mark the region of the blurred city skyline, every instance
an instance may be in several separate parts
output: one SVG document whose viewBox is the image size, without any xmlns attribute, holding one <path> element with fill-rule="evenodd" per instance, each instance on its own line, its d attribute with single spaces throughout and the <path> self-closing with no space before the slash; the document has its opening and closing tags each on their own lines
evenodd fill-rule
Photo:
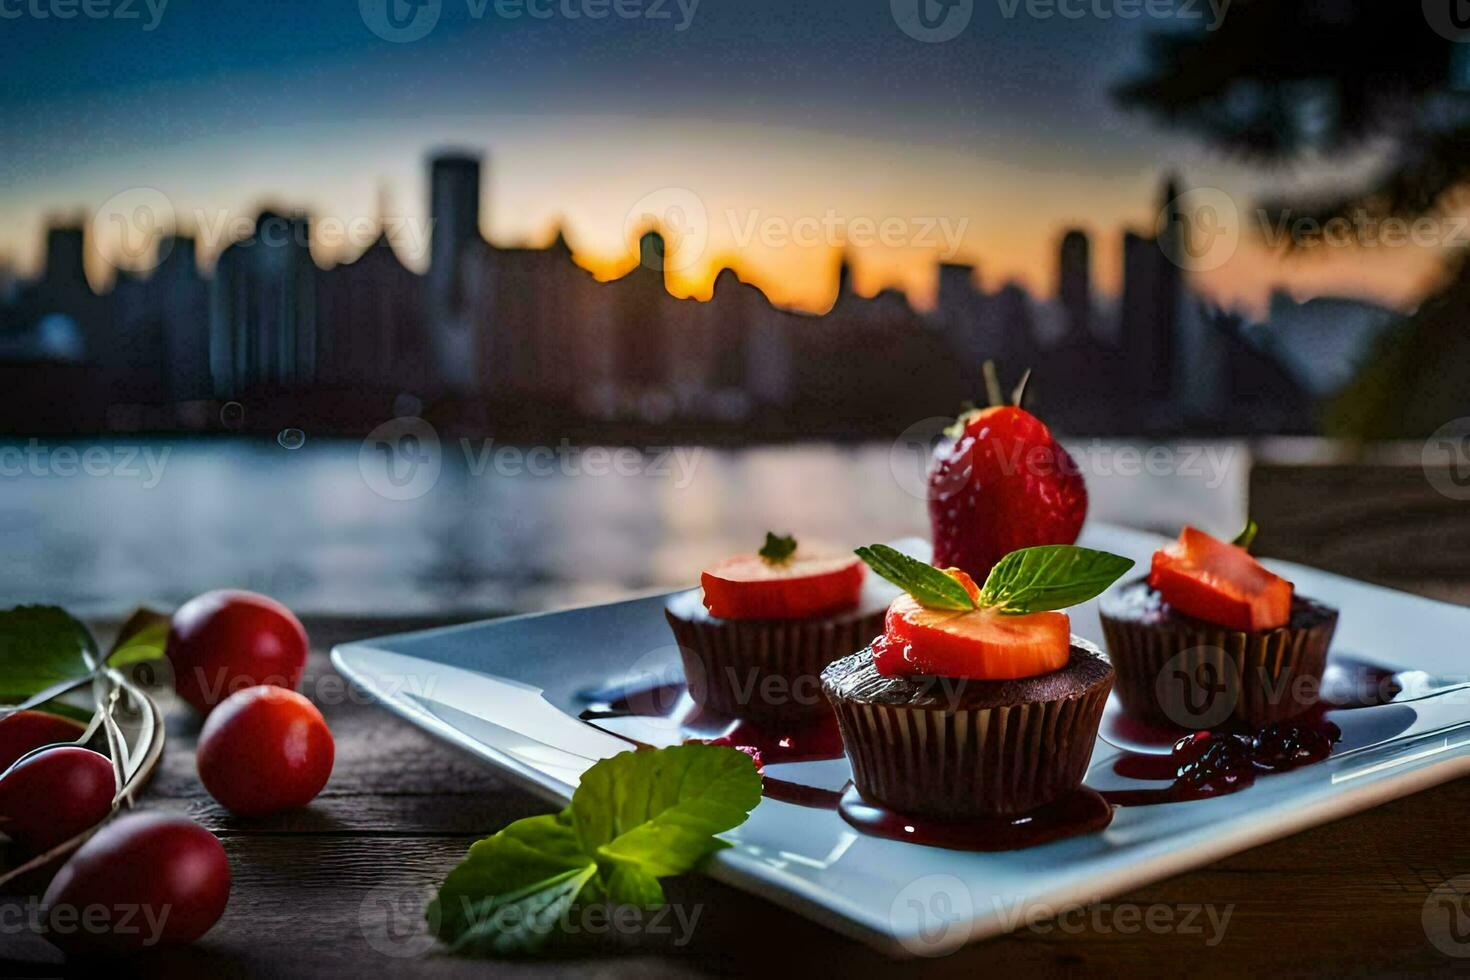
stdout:
<svg viewBox="0 0 1470 980">
<path fill-rule="evenodd" d="M 669 272 L 673 295 L 707 299 L 718 271 L 731 265 L 779 306 L 820 313 L 833 299 L 832 265 L 841 243 L 824 231 L 812 245 L 773 241 L 759 230 L 766 220 L 786 230 L 835 220 L 840 233 L 888 221 L 910 229 L 906 239 L 846 249 L 859 295 L 899 287 L 921 309 L 936 304 L 941 261 L 972 263 L 989 291 L 1014 281 L 1039 297 L 1056 292 L 1056 250 L 1063 233 L 1076 226 L 1093 238 L 1094 290 L 1112 298 L 1122 293 L 1122 231 L 1156 234 L 1156 188 L 1165 173 L 1179 172 L 1189 187 L 1219 187 L 1244 210 L 1269 189 L 1362 170 L 1372 159 L 1350 159 L 1262 177 L 1245 164 L 1223 161 L 1115 107 L 1110 90 L 1136 65 L 1143 32 L 1195 25 L 1166 18 L 1040 18 L 1012 5 L 978 3 L 965 30 L 941 44 L 906 36 L 887 0 L 843 4 L 704 1 L 696 5 L 665 4 L 670 20 L 636 17 L 500 16 L 496 8 L 446 2 L 426 36 L 400 44 L 374 31 L 368 3 L 301 7 L 267 3 L 140 7 L 137 22 L 24 17 L 5 21 L 10 66 L 0 112 L 7 148 L 0 165 L 0 253 L 22 277 L 39 273 L 46 227 L 148 188 L 166 199 L 182 233 L 209 239 L 198 257 L 206 271 L 234 235 L 205 235 L 194 218 L 249 222 L 264 207 L 348 226 L 385 216 L 412 230 L 429 226 L 422 159 L 446 145 L 489 151 L 480 233 L 496 244 L 546 246 L 561 231 L 580 265 L 609 280 L 629 268 L 628 217 L 647 199 L 673 190 L 692 195 L 706 212 L 709 237 L 698 260 Z M 1273 291 L 1368 298 L 1402 309 L 1412 307 L 1438 276 L 1440 248 L 1343 249 L 1288 260 L 1248 239 L 1227 263 L 1192 274 L 1194 288 L 1220 305 L 1262 313 Z M 415 272 L 428 268 L 427 235 L 414 235 L 394 248 Z M 336 247 L 313 242 L 313 257 L 323 266 L 354 258 L 371 240 Z M 93 254 L 86 270 L 95 287 L 106 288 L 110 265 Z M 922 228 L 943 221 L 958 235 L 921 237 Z M 103 239 L 96 249 L 115 256 L 117 243 Z"/>
<path fill-rule="evenodd" d="M 1010 378 L 1034 370 L 1028 404 L 1071 434 L 1166 433 L 1264 434 L 1316 432 L 1321 405 L 1354 372 L 1370 342 L 1398 319 L 1385 307 L 1339 297 L 1299 304 L 1282 292 L 1272 298 L 1269 321 L 1261 324 L 1215 306 L 1187 280 L 1231 243 L 1199 224 L 1229 206 L 1214 191 L 1161 182 L 1154 199 L 1162 218 L 1154 235 L 1122 232 L 1122 295 L 1111 298 L 1096 291 L 1092 235 L 1069 229 L 1054 251 L 1056 290 L 1037 298 L 1013 281 L 990 290 L 969 262 L 937 262 L 938 302 L 924 311 L 895 288 L 866 297 L 856 287 L 849 252 L 835 248 L 824 276 L 836 298 L 819 315 L 784 309 L 732 268 L 721 269 L 708 303 L 677 296 L 668 287 L 708 223 L 702 204 L 685 190 L 654 194 L 627 216 L 638 259 L 605 280 L 577 263 L 565 237 L 532 248 L 483 238 L 486 159 L 456 151 L 426 160 L 429 177 L 429 266 L 422 274 L 406 266 L 393 246 L 388 219 L 330 230 L 373 240 L 349 261 L 321 267 L 311 252 L 325 229 L 310 213 L 270 211 L 209 227 L 229 240 L 213 269 L 200 269 L 196 239 L 170 233 L 159 238 L 142 274 L 120 270 L 112 290 L 94 289 L 84 272 L 87 243 L 110 224 L 141 227 L 140 241 L 152 241 L 172 204 L 155 190 L 137 189 L 111 201 L 92 221 L 48 227 L 44 269 L 15 284 L 0 309 L 0 406 L 27 430 L 69 433 L 109 430 L 221 431 L 307 424 L 316 431 L 365 432 L 391 416 L 425 415 L 458 430 L 537 438 L 558 430 L 586 439 L 706 439 L 741 442 L 858 438 L 917 427 L 933 438 L 977 392 L 982 363 L 991 361 Z"/>
</svg>

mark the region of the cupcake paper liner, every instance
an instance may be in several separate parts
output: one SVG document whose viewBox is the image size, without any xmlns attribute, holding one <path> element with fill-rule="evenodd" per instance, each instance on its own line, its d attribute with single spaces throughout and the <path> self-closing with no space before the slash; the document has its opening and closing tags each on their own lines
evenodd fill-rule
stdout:
<svg viewBox="0 0 1470 980">
<path fill-rule="evenodd" d="M 897 705 L 837 697 L 832 698 L 857 789 L 866 801 L 904 813 L 950 819 L 987 815 L 1020 814 L 1050 803 L 1076 790 L 1086 773 L 1111 684 L 1111 679 L 1075 697 L 974 709 Z"/>
<path fill-rule="evenodd" d="M 1111 617 L 1104 609 L 1100 618 L 1117 677 L 1117 692 L 1122 706 L 1134 718 L 1191 729 L 1215 728 L 1234 722 L 1254 729 L 1294 717 L 1316 705 L 1329 646 L 1338 620 L 1335 612 L 1310 625 L 1247 633 L 1195 621 L 1154 624 Z"/>
<path fill-rule="evenodd" d="M 695 703 L 718 713 L 738 718 L 817 716 L 829 711 L 820 680 L 821 671 L 831 662 L 865 648 L 883 629 L 885 609 L 867 613 L 849 613 L 812 620 L 690 620 L 665 611 L 681 653 L 689 692 Z"/>
</svg>

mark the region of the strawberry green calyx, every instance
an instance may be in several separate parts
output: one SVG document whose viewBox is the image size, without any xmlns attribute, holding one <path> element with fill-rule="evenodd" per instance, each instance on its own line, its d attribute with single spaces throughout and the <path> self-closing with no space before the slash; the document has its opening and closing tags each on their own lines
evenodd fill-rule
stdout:
<svg viewBox="0 0 1470 980">
<path fill-rule="evenodd" d="M 997 370 L 993 361 L 987 360 L 983 366 L 984 383 L 987 393 L 988 405 L 982 408 L 966 401 L 966 407 L 952 424 L 943 431 L 948 438 L 956 439 L 963 435 L 967 427 L 977 418 L 990 410 L 1009 407 L 1024 409 L 1023 401 L 1032 375 L 1032 368 L 1027 368 L 1012 391 L 1009 402 L 1003 397 L 1001 384 Z"/>
<path fill-rule="evenodd" d="M 779 536 L 772 532 L 767 532 L 765 543 L 758 553 L 759 557 L 771 565 L 780 565 L 788 563 L 792 558 L 797 548 L 796 539 L 792 536 Z"/>
<path fill-rule="evenodd" d="M 1259 531 L 1258 523 L 1248 518 L 1245 526 L 1232 542 L 1236 546 L 1249 551 Z"/>
</svg>

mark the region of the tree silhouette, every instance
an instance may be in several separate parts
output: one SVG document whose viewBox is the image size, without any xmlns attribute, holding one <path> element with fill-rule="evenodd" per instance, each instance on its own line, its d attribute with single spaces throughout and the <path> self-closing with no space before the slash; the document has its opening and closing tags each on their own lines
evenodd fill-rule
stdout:
<svg viewBox="0 0 1470 980">
<path fill-rule="evenodd" d="M 1470 2 L 1452 0 L 1236 0 L 1213 32 L 1152 34 L 1147 41 L 1145 72 L 1121 85 L 1115 93 L 1121 104 L 1147 111 L 1167 126 L 1191 132 L 1229 153 L 1267 167 L 1315 156 L 1331 158 L 1368 150 L 1379 163 L 1365 177 L 1328 187 L 1308 199 L 1262 202 L 1273 219 L 1289 208 L 1293 218 L 1345 219 L 1357 225 L 1388 219 L 1447 218 L 1464 210 L 1470 188 L 1470 42 Z M 1457 415 L 1470 415 L 1470 269 L 1464 249 L 1470 238 L 1450 235 L 1451 221 L 1443 222 L 1448 253 L 1444 286 L 1400 327 L 1381 337 L 1347 388 L 1335 397 L 1325 413 L 1329 432 L 1364 438 L 1422 436 Z"/>
</svg>

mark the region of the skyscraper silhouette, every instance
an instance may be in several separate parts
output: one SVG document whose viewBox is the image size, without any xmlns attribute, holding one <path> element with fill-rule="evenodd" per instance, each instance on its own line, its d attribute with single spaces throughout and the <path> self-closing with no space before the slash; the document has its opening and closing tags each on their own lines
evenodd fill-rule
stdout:
<svg viewBox="0 0 1470 980">
<path fill-rule="evenodd" d="M 665 278 L 665 240 L 659 231 L 646 231 L 639 240 L 640 263 L 628 275 L 612 284 L 613 290 L 616 383 L 634 398 L 663 383 L 667 375 L 668 326 L 666 308 L 671 301 Z"/>
<path fill-rule="evenodd" d="M 319 294 L 321 321 L 318 350 L 319 380 L 324 385 L 345 388 L 370 388 L 400 392 L 421 392 L 425 384 L 425 339 L 422 279 L 398 260 L 385 231 L 381 229 L 378 238 L 357 257 L 322 273 Z"/>
<path fill-rule="evenodd" d="M 1087 337 L 1092 327 L 1092 301 L 1090 285 L 1090 244 L 1087 235 L 1081 230 L 1073 229 L 1066 232 L 1062 239 L 1059 251 L 1057 296 L 1064 313 L 1068 334 L 1073 337 Z"/>
<path fill-rule="evenodd" d="M 1131 366 L 1133 389 L 1141 400 L 1165 404 L 1173 398 L 1178 380 L 1178 329 L 1183 290 L 1181 269 L 1168 257 L 1181 255 L 1176 243 L 1187 233 L 1186 220 L 1176 204 L 1180 193 L 1172 178 L 1164 184 L 1156 238 L 1126 232 L 1124 236 L 1124 279 L 1120 315 L 1120 340 L 1126 364 Z"/>
<path fill-rule="evenodd" d="M 314 383 L 317 352 L 317 270 L 309 251 L 309 220 L 301 214 L 288 216 L 266 210 L 259 215 L 252 235 L 229 246 L 220 256 L 210 290 L 210 336 L 211 370 L 217 397 L 234 398 L 256 389 L 298 389 Z"/>
<path fill-rule="evenodd" d="M 427 295 L 431 379 L 454 394 L 470 395 L 480 388 L 468 275 L 470 259 L 486 246 L 480 234 L 481 158 L 473 154 L 449 153 L 436 156 L 431 160 L 431 243 Z"/>
</svg>

